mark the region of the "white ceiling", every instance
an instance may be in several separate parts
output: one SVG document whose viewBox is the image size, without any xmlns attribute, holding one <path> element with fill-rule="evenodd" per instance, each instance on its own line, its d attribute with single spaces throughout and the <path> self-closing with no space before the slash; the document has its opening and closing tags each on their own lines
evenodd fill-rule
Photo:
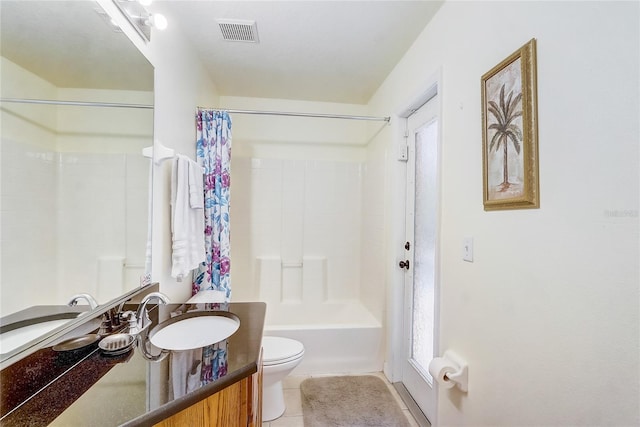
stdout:
<svg viewBox="0 0 640 427">
<path fill-rule="evenodd" d="M 99 5 L 93 1 L 9 0 L 0 0 L 0 53 L 6 58 L 46 80 L 58 87 L 65 88 L 85 88 L 139 90 L 148 91 L 153 90 L 153 69 L 149 63 L 133 44 L 122 32 L 117 32 L 99 12 L 103 12 Z"/>
<path fill-rule="evenodd" d="M 197 51 L 221 95 L 307 100 L 363 104 L 367 102 L 423 29 L 442 3 L 441 1 L 257 1 L 196 1 L 156 0 L 153 8 L 165 14 L 170 24 L 179 27 Z M 260 43 L 232 42 L 224 41 L 216 19 L 256 20 Z"/>
<path fill-rule="evenodd" d="M 389 1 L 370 0 L 348 1 L 313 1 L 299 0 L 279 1 L 155 0 L 151 9 L 166 15 L 170 26 L 180 30 L 194 47 L 221 95 L 305 100 L 363 104 L 367 102 L 443 3 L 435 0 Z M 95 10 L 98 6 L 92 1 L 50 1 L 0 0 L 1 54 L 60 87 L 110 88 L 152 90 L 152 68 L 124 34 L 114 32 Z M 216 21 L 221 18 L 257 21 L 259 43 L 225 42 Z"/>
</svg>

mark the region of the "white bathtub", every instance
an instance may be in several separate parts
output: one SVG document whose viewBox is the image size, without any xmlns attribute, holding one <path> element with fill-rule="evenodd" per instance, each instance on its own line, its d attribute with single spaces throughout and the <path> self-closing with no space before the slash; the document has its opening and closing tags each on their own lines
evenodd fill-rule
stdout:
<svg viewBox="0 0 640 427">
<path fill-rule="evenodd" d="M 382 370 L 384 347 L 382 325 L 359 301 L 349 302 L 304 304 L 305 303 L 290 303 L 268 304 L 265 325 L 264 335 L 285 337 L 295 339 L 303 343 L 305 347 L 305 355 L 300 365 L 293 371 L 293 375 L 376 372 Z"/>
</svg>

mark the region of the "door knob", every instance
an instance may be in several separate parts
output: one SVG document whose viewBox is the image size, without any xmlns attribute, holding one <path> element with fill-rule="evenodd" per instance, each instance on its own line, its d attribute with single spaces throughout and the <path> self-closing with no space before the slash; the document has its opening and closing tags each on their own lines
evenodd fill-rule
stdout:
<svg viewBox="0 0 640 427">
<path fill-rule="evenodd" d="M 410 265 L 409 260 L 401 260 L 399 263 L 399 267 L 404 269 L 408 270 Z"/>
</svg>

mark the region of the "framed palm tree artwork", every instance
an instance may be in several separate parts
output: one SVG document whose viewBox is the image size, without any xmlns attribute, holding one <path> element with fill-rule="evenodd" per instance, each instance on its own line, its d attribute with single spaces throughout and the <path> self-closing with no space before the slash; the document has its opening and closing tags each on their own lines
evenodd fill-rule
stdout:
<svg viewBox="0 0 640 427">
<path fill-rule="evenodd" d="M 536 40 L 532 39 L 515 52 L 482 76 L 483 170 L 483 201 L 485 211 L 511 209 L 539 208 L 537 112 Z"/>
</svg>

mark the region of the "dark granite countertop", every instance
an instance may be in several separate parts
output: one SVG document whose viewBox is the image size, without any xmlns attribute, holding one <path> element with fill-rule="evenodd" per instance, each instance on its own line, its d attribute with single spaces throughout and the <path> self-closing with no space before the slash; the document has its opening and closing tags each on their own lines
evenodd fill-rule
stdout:
<svg viewBox="0 0 640 427">
<path fill-rule="evenodd" d="M 49 347 L 43 348 L 6 368 L 0 372 L 0 426 L 120 426 L 145 426 L 152 425 L 178 412 L 236 382 L 257 372 L 266 307 L 264 303 L 250 303 L 208 304 L 177 304 L 161 305 L 149 311 L 153 324 L 140 336 L 136 347 L 127 353 L 115 356 L 104 355 L 97 343 L 72 351 L 53 351 L 53 345 L 74 335 L 68 334 Z M 226 340 L 226 360 L 215 363 L 227 363 L 219 378 L 200 380 L 200 376 L 188 375 L 194 370 L 194 361 L 202 360 L 202 350 L 183 352 L 168 352 L 167 356 L 158 361 L 148 360 L 161 352 L 147 341 L 148 332 L 157 324 L 169 319 L 172 313 L 194 311 L 229 311 L 240 319 L 240 328 Z M 87 330 L 82 325 L 77 328 L 83 335 Z M 143 351 L 140 343 L 146 343 L 148 351 Z"/>
</svg>

